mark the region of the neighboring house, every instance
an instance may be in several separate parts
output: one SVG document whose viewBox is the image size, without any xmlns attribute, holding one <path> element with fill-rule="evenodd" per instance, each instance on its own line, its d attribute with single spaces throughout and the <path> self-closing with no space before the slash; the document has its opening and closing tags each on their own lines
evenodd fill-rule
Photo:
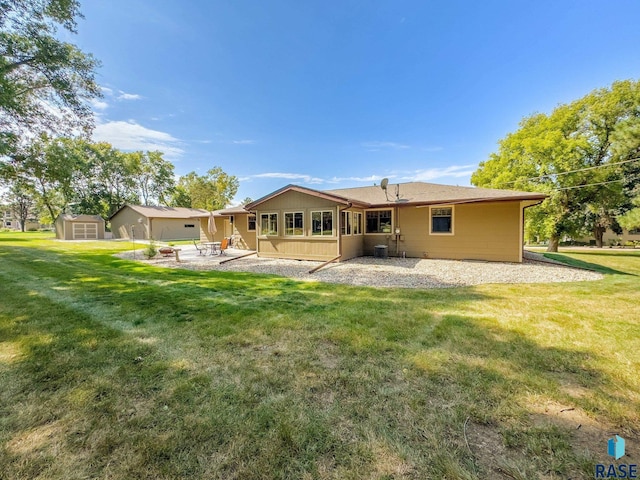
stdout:
<svg viewBox="0 0 640 480">
<path fill-rule="evenodd" d="M 625 228 L 620 235 L 617 234 L 608 228 L 603 235 L 603 246 L 622 244 L 635 241 L 640 242 L 640 229 L 626 230 Z M 588 243 L 595 245 L 596 241 L 593 236 L 586 236 L 575 239 L 576 241 Z"/>
<path fill-rule="evenodd" d="M 84 215 L 60 214 L 55 221 L 56 238 L 63 240 L 96 240 L 105 238 L 105 221 L 101 216 L 95 215 Z"/>
<path fill-rule="evenodd" d="M 423 258 L 466 259 L 521 262 L 523 257 L 523 225 L 524 209 L 545 200 L 546 195 L 541 193 L 453 186 L 416 182 L 388 186 L 385 190 L 377 186 L 321 191 L 294 185 L 288 185 L 247 205 L 245 209 L 256 214 L 257 236 L 256 248 L 259 256 L 283 258 L 317 260 L 347 259 L 364 255 L 373 255 L 376 250 L 386 252 L 390 255 Z"/>
<path fill-rule="evenodd" d="M 185 239 L 199 239 L 202 235 L 203 227 L 206 231 L 206 219 L 202 223 L 200 217 L 208 216 L 209 212 L 205 210 L 179 207 L 124 205 L 109 218 L 113 239 L 129 239 L 133 236 L 137 239 L 151 239 L 163 241 Z"/>
<path fill-rule="evenodd" d="M 22 228 L 21 222 L 18 218 L 14 217 L 11 210 L 6 206 L 0 206 L 2 213 L 2 221 L 1 228 L 11 229 L 20 231 Z M 43 227 L 36 218 L 30 218 L 26 220 L 24 231 L 34 231 Z"/>
</svg>

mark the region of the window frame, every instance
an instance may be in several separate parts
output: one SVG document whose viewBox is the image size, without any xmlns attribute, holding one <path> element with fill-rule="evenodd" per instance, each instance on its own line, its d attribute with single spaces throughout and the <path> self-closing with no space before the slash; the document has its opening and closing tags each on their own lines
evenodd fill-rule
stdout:
<svg viewBox="0 0 640 480">
<path fill-rule="evenodd" d="M 305 236 L 305 218 L 304 211 L 284 211 L 283 214 L 284 221 L 283 230 L 283 236 L 288 237 L 300 237 Z M 293 233 L 288 235 L 287 230 L 287 215 L 293 215 L 294 224 L 293 229 L 295 233 L 295 215 L 300 213 L 302 220 L 302 225 L 300 234 Z"/>
<path fill-rule="evenodd" d="M 438 206 L 429 206 L 429 235 L 442 236 L 453 236 L 455 233 L 454 229 L 455 213 L 455 205 L 440 205 Z M 446 232 L 433 232 L 433 211 L 438 209 L 450 209 L 451 211 L 450 231 Z"/>
<path fill-rule="evenodd" d="M 260 213 L 260 235 L 263 236 L 267 237 L 272 236 L 270 237 L 275 237 L 279 236 L 279 225 L 278 212 L 263 212 L 265 213 Z M 264 233 L 262 228 L 263 224 L 262 219 L 262 218 L 266 216 L 266 217 L 275 216 L 275 233 Z M 270 219 L 268 219 L 268 222 L 270 222 Z"/>
<path fill-rule="evenodd" d="M 247 215 L 247 231 L 249 232 L 253 232 L 257 230 L 257 215 L 255 214 L 251 214 Z M 251 221 L 251 217 L 253 217 L 253 221 L 254 227 L 252 230 L 250 226 Z"/>
<path fill-rule="evenodd" d="M 369 209 L 365 210 L 364 215 L 364 224 L 363 233 L 366 235 L 392 235 L 394 230 L 394 208 L 377 208 L 375 209 Z M 366 214 L 370 212 L 380 212 L 382 211 L 389 211 L 391 215 L 390 216 L 391 221 L 390 226 L 388 232 L 367 232 L 367 218 Z M 379 216 L 378 218 L 378 225 L 379 223 Z"/>
<path fill-rule="evenodd" d="M 352 235 L 356 236 L 357 235 L 363 235 L 362 220 L 363 222 L 363 212 L 352 212 L 353 214 L 352 231 Z M 356 221 L 356 218 L 359 218 L 359 221 Z"/>
<path fill-rule="evenodd" d="M 340 230 L 342 236 L 353 236 L 353 214 L 356 212 L 348 211 L 342 211 L 341 219 Z"/>
<path fill-rule="evenodd" d="M 335 211 L 332 209 L 325 210 L 314 210 L 310 211 L 311 217 L 311 237 L 335 237 L 337 229 L 336 228 L 334 218 Z M 323 213 L 331 213 L 331 234 L 325 234 L 323 229 L 324 217 Z M 321 215 L 320 221 L 321 225 L 320 233 L 314 233 L 314 221 L 313 217 L 314 213 L 320 213 Z"/>
</svg>

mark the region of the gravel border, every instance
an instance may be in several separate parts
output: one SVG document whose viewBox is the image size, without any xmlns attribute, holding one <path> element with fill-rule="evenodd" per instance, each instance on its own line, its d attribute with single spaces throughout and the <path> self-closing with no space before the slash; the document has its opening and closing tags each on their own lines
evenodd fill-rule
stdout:
<svg viewBox="0 0 640 480">
<path fill-rule="evenodd" d="M 177 264 L 173 258 L 160 258 L 139 261 L 159 266 L 204 271 L 212 270 L 271 274 L 300 280 L 377 287 L 422 288 L 449 288 L 485 284 L 517 284 L 592 281 L 601 280 L 603 275 L 596 272 L 571 267 L 552 261 L 532 252 L 528 252 L 522 264 L 516 263 L 405 258 L 394 258 L 382 259 L 371 257 L 359 257 L 343 262 L 330 264 L 312 274 L 307 273 L 314 267 L 320 265 L 320 262 L 262 258 L 251 256 L 220 264 L 224 257 L 203 257 L 184 260 Z M 131 252 L 126 252 L 117 256 L 131 259 Z"/>
</svg>

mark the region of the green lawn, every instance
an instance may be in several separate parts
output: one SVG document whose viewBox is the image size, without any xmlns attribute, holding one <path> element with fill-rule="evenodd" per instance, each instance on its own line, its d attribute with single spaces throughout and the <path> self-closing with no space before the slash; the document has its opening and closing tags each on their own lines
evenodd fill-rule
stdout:
<svg viewBox="0 0 640 480">
<path fill-rule="evenodd" d="M 616 432 L 627 439 L 628 463 L 640 463 L 640 250 L 590 250 L 554 256 L 605 272 L 603 281 L 544 285 L 495 285 L 439 290 L 377 289 L 302 282 L 272 276 L 163 269 L 112 257 L 131 244 L 111 242 L 57 242 L 36 234 L 0 233 L 0 479 L 124 479 L 537 479 L 593 478 L 595 462 L 607 462 L 606 439 Z"/>
</svg>

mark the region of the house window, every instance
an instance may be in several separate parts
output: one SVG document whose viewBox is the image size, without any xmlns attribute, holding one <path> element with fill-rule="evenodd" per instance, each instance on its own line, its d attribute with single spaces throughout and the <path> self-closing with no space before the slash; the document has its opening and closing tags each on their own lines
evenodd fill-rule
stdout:
<svg viewBox="0 0 640 480">
<path fill-rule="evenodd" d="M 366 233 L 391 233 L 392 215 L 392 210 L 378 210 L 374 211 L 366 211 Z"/>
<path fill-rule="evenodd" d="M 184 228 L 195 228 L 195 224 L 184 224 Z"/>
<path fill-rule="evenodd" d="M 327 236 L 333 236 L 333 211 L 329 210 L 330 211 L 318 211 L 312 212 L 312 235 Z"/>
<path fill-rule="evenodd" d="M 342 235 L 351 235 L 352 233 L 352 220 L 353 216 L 352 212 L 342 212 L 342 214 L 341 231 Z"/>
<path fill-rule="evenodd" d="M 303 212 L 288 212 L 284 214 L 285 224 L 285 236 L 299 236 L 304 235 L 303 218 Z"/>
<path fill-rule="evenodd" d="M 256 215 L 251 214 L 253 215 L 248 215 L 247 220 L 247 230 L 250 231 L 255 231 L 256 229 Z"/>
<path fill-rule="evenodd" d="M 362 213 L 357 212 L 353 212 L 353 235 L 361 235 L 362 233 Z"/>
<path fill-rule="evenodd" d="M 431 217 L 431 234 L 453 234 L 453 207 L 439 207 L 430 209 Z"/>
<path fill-rule="evenodd" d="M 278 235 L 278 213 L 267 213 L 260 215 L 261 219 L 261 235 L 271 235 L 273 236 Z"/>
</svg>

